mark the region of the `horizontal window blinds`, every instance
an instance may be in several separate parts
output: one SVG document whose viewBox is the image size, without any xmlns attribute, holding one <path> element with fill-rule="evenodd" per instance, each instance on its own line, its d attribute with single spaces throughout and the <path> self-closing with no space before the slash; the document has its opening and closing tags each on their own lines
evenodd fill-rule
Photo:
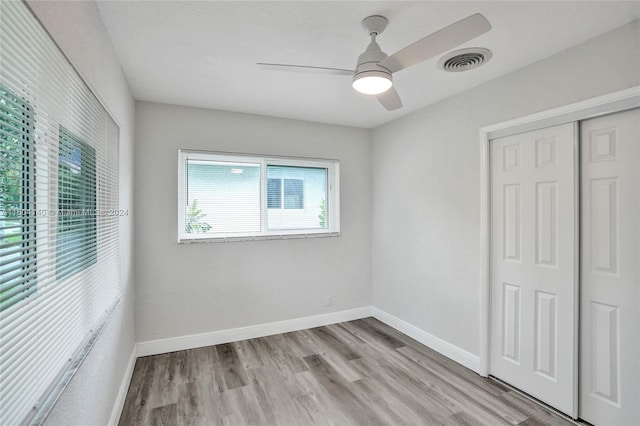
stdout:
<svg viewBox="0 0 640 426">
<path fill-rule="evenodd" d="M 52 390 L 60 388 L 59 381 L 68 371 L 70 364 L 83 349 L 119 298 L 119 218 L 124 212 L 118 210 L 118 148 L 119 128 L 57 47 L 23 1 L 1 1 L 0 6 L 0 371 L 0 424 L 19 424 L 43 419 L 43 402 L 52 400 Z"/>
</svg>

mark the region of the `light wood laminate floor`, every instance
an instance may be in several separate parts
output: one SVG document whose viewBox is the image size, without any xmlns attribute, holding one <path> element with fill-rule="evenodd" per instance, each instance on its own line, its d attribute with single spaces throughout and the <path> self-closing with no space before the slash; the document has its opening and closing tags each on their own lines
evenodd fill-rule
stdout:
<svg viewBox="0 0 640 426">
<path fill-rule="evenodd" d="M 493 381 L 480 376 L 373 318 L 369 318 L 322 327 L 231 343 L 140 358 L 137 361 L 121 418 L 120 425 L 462 425 L 573 425 L 568 420 Z"/>
</svg>

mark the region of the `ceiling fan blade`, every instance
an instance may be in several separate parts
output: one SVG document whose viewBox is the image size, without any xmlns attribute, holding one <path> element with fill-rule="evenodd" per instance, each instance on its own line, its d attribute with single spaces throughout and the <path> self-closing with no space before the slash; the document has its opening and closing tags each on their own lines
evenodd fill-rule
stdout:
<svg viewBox="0 0 640 426">
<path fill-rule="evenodd" d="M 376 96 L 379 101 L 388 111 L 392 111 L 401 108 L 403 105 L 401 100 L 397 92 L 393 86 L 391 88 L 384 92 Z"/>
<path fill-rule="evenodd" d="M 439 54 L 443 53 L 484 33 L 491 29 L 491 25 L 485 17 L 479 13 L 476 13 L 429 35 L 419 40 L 390 56 L 378 64 L 393 73 L 429 59 Z"/>
<path fill-rule="evenodd" d="M 354 72 L 353 70 L 335 68 L 321 67 L 301 65 L 277 64 L 269 63 L 258 63 L 256 64 L 264 68 L 279 71 L 291 71 L 296 72 L 319 73 L 337 75 L 345 75 L 352 76 Z"/>
</svg>

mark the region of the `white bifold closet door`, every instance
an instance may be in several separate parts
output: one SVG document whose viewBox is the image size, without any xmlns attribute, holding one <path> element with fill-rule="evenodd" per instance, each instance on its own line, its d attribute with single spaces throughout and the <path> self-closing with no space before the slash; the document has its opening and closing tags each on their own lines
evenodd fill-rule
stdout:
<svg viewBox="0 0 640 426">
<path fill-rule="evenodd" d="M 576 232 L 577 222 L 575 156 L 576 124 L 567 124 L 498 139 L 491 141 L 492 199 L 491 353 L 490 360 L 491 374 L 572 416 L 576 416 L 576 305 Z"/>
<path fill-rule="evenodd" d="M 640 425 L 640 110 L 637 109 L 581 122 L 581 215 L 581 359 L 580 414 L 582 418 L 596 425 Z"/>
</svg>

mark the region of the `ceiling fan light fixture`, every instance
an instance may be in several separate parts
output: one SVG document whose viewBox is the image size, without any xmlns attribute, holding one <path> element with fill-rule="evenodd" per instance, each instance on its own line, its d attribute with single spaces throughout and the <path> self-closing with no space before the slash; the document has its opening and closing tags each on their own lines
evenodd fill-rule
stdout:
<svg viewBox="0 0 640 426">
<path fill-rule="evenodd" d="M 375 95 L 383 93 L 392 87 L 392 78 L 390 74 L 380 71 L 367 71 L 358 73 L 354 76 L 352 85 L 355 90 L 361 93 L 369 95 Z"/>
</svg>

